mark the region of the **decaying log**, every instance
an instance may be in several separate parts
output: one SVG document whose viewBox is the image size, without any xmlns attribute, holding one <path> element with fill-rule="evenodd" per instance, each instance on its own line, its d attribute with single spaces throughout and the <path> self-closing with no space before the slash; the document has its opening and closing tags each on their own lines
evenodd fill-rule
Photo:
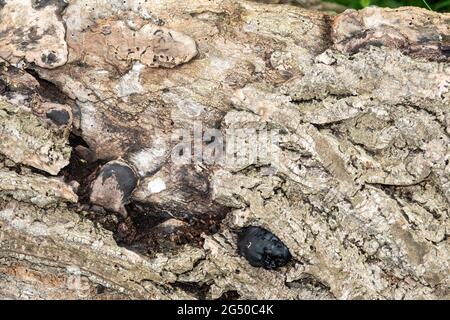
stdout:
<svg viewBox="0 0 450 320">
<path fill-rule="evenodd" d="M 72 298 L 97 299 L 180 299 L 184 298 L 319 299 L 449 299 L 450 221 L 450 16 L 417 8 L 348 10 L 336 15 L 285 4 L 266 4 L 253 1 L 209 0 L 188 1 L 78 0 L 62 1 L 0 0 L 0 298 L 43 299 Z M 284 243 L 293 259 L 270 270 L 254 267 L 238 251 L 238 237 L 243 227 L 264 227 Z M 211 128 L 221 133 L 227 145 L 240 129 L 245 138 L 235 140 L 235 149 L 223 151 L 228 161 L 205 161 L 205 152 L 218 141 L 207 134 Z M 277 143 L 271 142 L 272 153 L 265 155 L 255 133 L 276 132 Z M 200 133 L 200 144 L 188 142 L 180 153 L 180 136 L 187 131 L 190 137 Z M 184 163 L 174 162 L 174 153 L 192 160 Z M 128 171 L 122 175 L 113 170 L 117 163 Z M 124 188 L 120 176 L 130 178 Z M 239 162 L 240 152 L 249 157 Z"/>
</svg>

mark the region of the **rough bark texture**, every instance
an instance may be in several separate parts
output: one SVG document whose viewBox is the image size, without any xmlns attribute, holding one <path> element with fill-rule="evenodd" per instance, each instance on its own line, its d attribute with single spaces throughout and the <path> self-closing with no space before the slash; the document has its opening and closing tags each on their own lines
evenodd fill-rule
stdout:
<svg viewBox="0 0 450 320">
<path fill-rule="evenodd" d="M 0 298 L 178 299 L 182 298 L 323 299 L 449 299 L 450 165 L 450 16 L 416 8 L 348 10 L 336 16 L 285 4 L 264 4 L 251 1 L 135 1 L 79 0 L 64 1 L 0 0 Z M 195 123 L 227 133 L 235 128 L 279 129 L 277 157 L 256 159 L 249 163 L 206 164 L 201 161 L 179 166 L 170 159 L 175 142 L 169 139 L 178 128 L 195 128 Z M 252 267 L 237 251 L 237 232 L 244 226 L 262 226 L 283 241 L 294 257 L 287 265 L 272 271 Z M 138 185 L 129 198 L 115 181 L 108 186 L 122 203 L 91 203 L 103 190 L 99 179 L 108 161 L 118 160 L 138 176 Z M 238 141 L 239 150 L 248 150 L 254 143 L 249 138 Z"/>
</svg>

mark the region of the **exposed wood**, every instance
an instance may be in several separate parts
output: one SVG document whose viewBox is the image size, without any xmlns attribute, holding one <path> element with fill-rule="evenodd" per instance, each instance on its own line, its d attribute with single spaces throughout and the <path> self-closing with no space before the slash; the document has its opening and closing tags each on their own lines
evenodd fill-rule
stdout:
<svg viewBox="0 0 450 320">
<path fill-rule="evenodd" d="M 285 4 L 264 4 L 251 1 L 212 0 L 118 1 L 97 0 L 48 1 L 39 6 L 30 0 L 5 0 L 0 13 L 0 298 L 43 299 L 71 298 L 98 299 L 144 299 L 219 298 L 232 291 L 234 297 L 257 299 L 405 299 L 449 299 L 450 223 L 450 14 L 440 14 L 417 8 L 349 10 L 336 15 Z M 259 225 L 276 235 L 290 251 L 293 260 L 274 271 L 253 267 L 238 252 L 237 243 L 240 228 Z M 201 146 L 206 154 L 198 153 L 199 143 L 183 151 L 192 161 L 180 165 L 173 156 L 181 156 L 179 135 L 186 131 L 193 135 L 215 128 L 224 137 L 236 137 L 236 149 L 223 151 L 228 160 L 236 160 L 247 150 L 247 161 L 207 162 L 205 156 L 218 141 L 204 136 Z M 138 177 L 133 193 L 102 174 L 118 160 Z M 276 129 L 279 141 L 266 157 L 257 136 Z M 240 140 L 235 129 L 249 129 Z"/>
</svg>

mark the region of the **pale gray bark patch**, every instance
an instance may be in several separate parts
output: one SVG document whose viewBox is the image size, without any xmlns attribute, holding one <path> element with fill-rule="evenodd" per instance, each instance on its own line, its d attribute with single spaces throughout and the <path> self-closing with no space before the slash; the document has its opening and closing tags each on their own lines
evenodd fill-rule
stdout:
<svg viewBox="0 0 450 320">
<path fill-rule="evenodd" d="M 0 12 L 2 21 L 9 21 L 2 34 L 0 79 L 5 83 L 0 105 L 0 298 L 60 298 L 181 299 L 185 298 L 300 299 L 449 299 L 450 115 L 450 67 L 447 54 L 450 16 L 416 8 L 394 10 L 374 8 L 331 15 L 286 4 L 268 5 L 250 1 L 150 1 L 138 6 L 131 2 L 77 0 L 64 9 L 61 22 L 50 5 L 39 9 L 24 7 L 31 14 L 18 24 L 9 19 L 9 0 Z M 182 129 L 192 134 L 212 127 L 225 136 L 237 129 L 278 130 L 277 157 L 250 157 L 252 162 L 203 163 L 195 145 L 190 149 L 196 160 L 182 166 L 171 161 L 172 136 Z M 247 226 L 269 230 L 289 251 L 293 258 L 274 270 L 253 267 L 238 251 L 238 233 Z M 120 191 L 114 199 L 128 214 L 126 218 L 110 209 L 114 201 L 92 203 L 90 198 L 103 164 L 120 160 L 137 173 L 136 187 Z M 68 125 L 58 126 L 47 118 L 48 110 L 66 110 L 70 116 Z M 45 17 L 42 21 L 54 25 L 54 33 L 44 34 L 41 24 L 28 26 L 28 17 Z M 37 59 L 54 50 L 61 59 L 52 66 Z M 252 138 L 237 140 L 238 150 L 252 150 Z M 14 40 L 17 35 L 33 38 L 33 50 Z M 133 75 L 133 66 L 147 65 Z M 157 50 L 168 50 L 168 55 L 157 55 Z"/>
</svg>

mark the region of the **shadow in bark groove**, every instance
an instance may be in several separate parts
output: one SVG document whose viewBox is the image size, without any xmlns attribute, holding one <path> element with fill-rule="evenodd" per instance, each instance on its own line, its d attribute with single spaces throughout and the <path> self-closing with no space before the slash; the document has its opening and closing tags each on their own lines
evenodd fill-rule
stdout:
<svg viewBox="0 0 450 320">
<path fill-rule="evenodd" d="M 197 247 L 202 247 L 204 241 L 202 234 L 210 235 L 216 233 L 220 230 L 222 220 L 225 218 L 227 211 L 206 213 L 199 216 L 194 216 L 188 213 L 181 214 L 177 212 L 178 217 L 183 216 L 183 218 L 173 219 L 173 213 L 162 208 L 152 205 L 133 202 L 127 206 L 128 216 L 126 219 L 121 218 L 115 234 L 115 238 L 118 244 L 143 254 L 151 256 L 158 252 L 174 250 L 178 247 L 187 244 Z M 175 227 L 170 225 L 170 221 L 178 223 Z M 169 225 L 164 225 L 165 221 Z"/>
<path fill-rule="evenodd" d="M 71 133 L 69 140 L 73 150 L 69 164 L 61 172 L 67 183 L 76 184 L 79 203 L 75 206 L 78 212 L 84 211 L 88 213 L 86 217 L 114 233 L 114 238 L 119 246 L 123 246 L 131 250 L 152 257 L 155 253 L 173 250 L 182 245 L 187 244 L 198 247 L 203 247 L 203 239 L 202 234 L 214 234 L 220 230 L 222 222 L 229 210 L 225 208 L 215 211 L 199 214 L 194 214 L 187 211 L 181 211 L 173 212 L 173 208 L 159 206 L 133 201 L 125 206 L 129 215 L 125 218 L 98 206 L 91 205 L 89 198 L 92 183 L 96 178 L 101 167 L 106 161 L 95 159 L 87 144 L 81 136 Z M 178 224 L 174 227 L 161 225 L 162 223 L 171 219 Z"/>
<path fill-rule="evenodd" d="M 32 68 L 29 68 L 24 70 L 25 71 L 32 76 L 38 81 L 39 85 L 37 88 L 37 93 L 42 97 L 50 101 L 61 104 L 67 104 L 72 105 L 74 100 L 71 99 L 64 93 L 53 83 L 40 77 L 38 73 Z"/>
<path fill-rule="evenodd" d="M 176 288 L 178 288 L 188 293 L 192 294 L 197 298 L 201 300 L 205 300 L 208 293 L 211 285 L 204 283 L 205 284 L 194 283 L 190 283 L 180 282 L 176 281 L 172 286 Z"/>
</svg>

